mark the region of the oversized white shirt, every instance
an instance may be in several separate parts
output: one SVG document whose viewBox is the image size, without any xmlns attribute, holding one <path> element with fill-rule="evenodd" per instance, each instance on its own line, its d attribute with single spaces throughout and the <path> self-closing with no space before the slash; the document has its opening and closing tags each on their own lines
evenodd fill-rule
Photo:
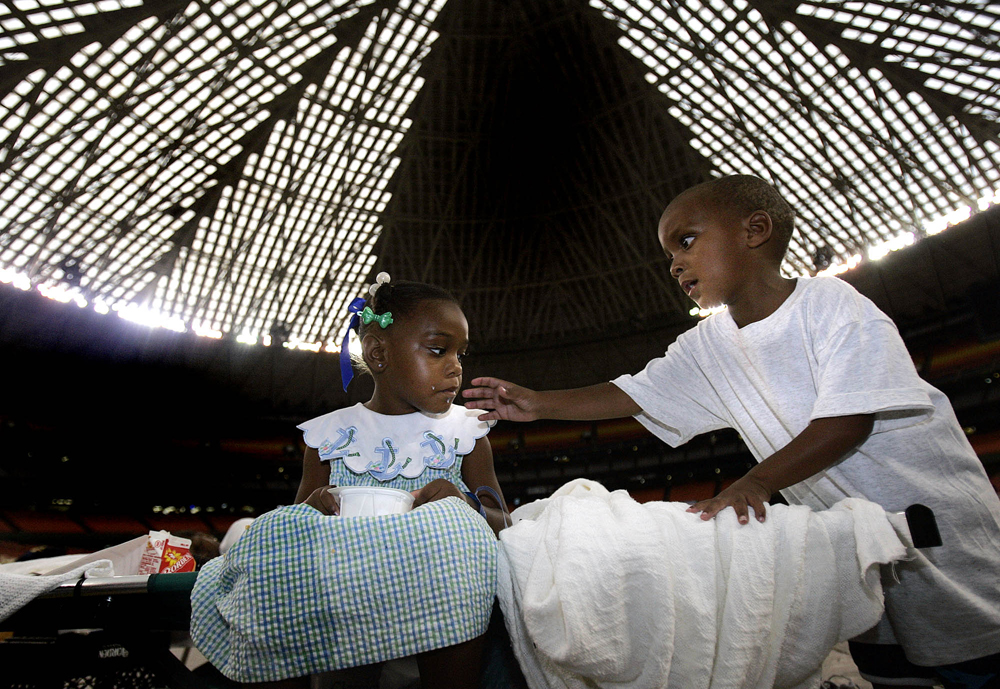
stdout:
<svg viewBox="0 0 1000 689">
<path fill-rule="evenodd" d="M 945 395 L 919 377 L 893 322 L 865 297 L 839 278 L 799 278 L 791 296 L 769 317 L 739 329 L 727 311 L 714 315 L 680 336 L 661 358 L 651 361 L 642 372 L 614 380 L 644 411 L 635 418 L 656 435 L 674 447 L 701 433 L 729 426 L 738 430 L 758 462 L 764 460 L 798 435 L 813 419 L 858 414 L 875 414 L 874 431 L 858 448 L 827 469 L 781 492 L 789 502 L 823 510 L 846 497 L 863 497 L 896 512 L 918 502 L 934 510 L 945 545 L 916 553 L 916 559 L 900 569 L 900 584 L 890 581 L 886 587 L 888 614 L 897 638 L 915 664 L 934 665 L 959 661 L 1000 651 L 1000 504 Z"/>
</svg>

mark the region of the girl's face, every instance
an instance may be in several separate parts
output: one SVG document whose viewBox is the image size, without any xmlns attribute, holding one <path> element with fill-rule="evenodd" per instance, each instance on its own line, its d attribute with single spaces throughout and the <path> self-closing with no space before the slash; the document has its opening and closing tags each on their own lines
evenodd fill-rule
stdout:
<svg viewBox="0 0 1000 689">
<path fill-rule="evenodd" d="M 415 411 L 442 413 L 448 410 L 457 396 L 462 383 L 462 360 L 468 348 L 468 323 L 460 307 L 451 301 L 429 300 L 421 303 L 413 313 L 390 325 L 385 331 L 385 359 L 384 370 L 377 378 L 377 396 L 386 413 L 409 413 Z"/>
</svg>

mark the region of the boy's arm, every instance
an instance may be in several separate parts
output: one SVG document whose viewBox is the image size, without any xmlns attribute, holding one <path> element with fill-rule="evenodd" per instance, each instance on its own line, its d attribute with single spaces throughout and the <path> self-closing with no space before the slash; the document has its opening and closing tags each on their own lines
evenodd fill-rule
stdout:
<svg viewBox="0 0 1000 689">
<path fill-rule="evenodd" d="M 634 416 L 643 410 L 622 390 L 610 382 L 581 388 L 545 391 L 536 391 L 491 377 L 481 377 L 471 380 L 473 387 L 462 392 L 464 397 L 475 399 L 465 403 L 466 408 L 493 410 L 478 417 L 481 420 L 531 421 L 542 418 L 564 420 L 598 420 Z"/>
<path fill-rule="evenodd" d="M 744 476 L 713 498 L 701 501 L 689 508 L 688 512 L 701 512 L 702 519 L 709 520 L 726 507 L 733 506 L 740 523 L 748 523 L 748 507 L 752 507 L 758 520 L 764 522 L 766 509 L 764 505 L 775 492 L 808 478 L 830 466 L 863 442 L 871 433 L 874 422 L 874 414 L 817 418 L 785 446 L 755 466 Z"/>
</svg>

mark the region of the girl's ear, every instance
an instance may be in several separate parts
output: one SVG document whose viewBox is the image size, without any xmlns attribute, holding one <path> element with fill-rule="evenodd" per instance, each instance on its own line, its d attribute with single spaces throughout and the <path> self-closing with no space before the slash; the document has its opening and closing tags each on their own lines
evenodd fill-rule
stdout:
<svg viewBox="0 0 1000 689">
<path fill-rule="evenodd" d="M 362 340 L 362 355 L 364 360 L 370 371 L 375 373 L 384 371 L 387 363 L 385 343 L 379 336 L 369 331 Z"/>
<path fill-rule="evenodd" d="M 758 210 L 751 213 L 744 221 L 744 226 L 746 230 L 747 242 L 747 246 L 752 249 L 757 248 L 767 243 L 772 234 L 773 228 L 772 220 L 767 212 L 763 210 Z"/>
</svg>

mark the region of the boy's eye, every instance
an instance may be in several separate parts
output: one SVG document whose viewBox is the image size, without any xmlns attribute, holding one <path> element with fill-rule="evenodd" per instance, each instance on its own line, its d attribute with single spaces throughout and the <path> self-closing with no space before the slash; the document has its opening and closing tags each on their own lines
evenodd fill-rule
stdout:
<svg viewBox="0 0 1000 689">
<path fill-rule="evenodd" d="M 679 246 L 683 249 L 688 249 L 693 241 L 694 237 L 691 235 L 687 235 L 680 238 L 679 242 Z"/>
<path fill-rule="evenodd" d="M 431 347 L 427 348 L 433 353 L 438 356 L 443 356 L 446 351 L 444 347 Z"/>
</svg>

